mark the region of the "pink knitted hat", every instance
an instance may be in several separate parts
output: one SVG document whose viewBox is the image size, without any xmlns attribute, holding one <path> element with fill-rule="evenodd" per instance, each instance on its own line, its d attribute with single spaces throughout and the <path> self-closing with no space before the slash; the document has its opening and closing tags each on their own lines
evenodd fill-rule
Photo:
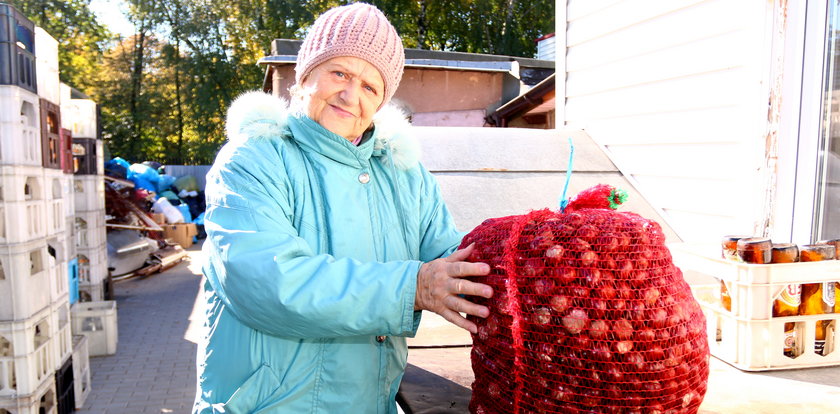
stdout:
<svg viewBox="0 0 840 414">
<path fill-rule="evenodd" d="M 313 68 L 332 58 L 342 56 L 351 56 L 365 60 L 378 69 L 384 81 L 385 86 L 383 105 L 391 99 L 402 77 L 405 59 L 403 45 L 395 29 L 380 10 L 371 5 L 362 2 L 330 9 L 316 20 L 302 44 L 297 56 L 296 73 L 296 83 L 300 84 L 303 78 L 309 74 Z"/>
</svg>

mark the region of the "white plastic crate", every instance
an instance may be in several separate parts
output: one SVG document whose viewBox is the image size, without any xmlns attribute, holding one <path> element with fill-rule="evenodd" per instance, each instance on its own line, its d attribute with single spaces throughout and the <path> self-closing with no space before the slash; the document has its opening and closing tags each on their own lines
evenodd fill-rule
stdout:
<svg viewBox="0 0 840 414">
<path fill-rule="evenodd" d="M 50 307 L 34 316 L 21 321 L 0 322 L 0 398 L 15 395 L 25 395 L 36 393 L 38 388 L 46 381 L 53 378 L 55 371 L 54 353 L 52 340 L 55 334 Z"/>
<path fill-rule="evenodd" d="M 7 202 L 0 203 L 0 218 L 2 218 L 2 222 L 0 222 L 0 244 L 5 244 L 20 243 L 40 239 L 46 236 L 47 232 L 47 217 L 46 213 L 47 201 L 43 200 L 31 200 L 33 201 Z"/>
<path fill-rule="evenodd" d="M 62 121 L 62 126 L 70 130 L 74 138 L 97 138 L 97 115 L 96 104 L 93 100 L 87 99 L 65 99 L 61 101 Z"/>
<path fill-rule="evenodd" d="M 103 280 L 96 283 L 79 283 L 79 302 L 100 302 L 106 300 L 105 281 Z"/>
<path fill-rule="evenodd" d="M 50 235 L 71 230 L 65 225 L 67 224 L 66 217 L 68 213 L 66 204 L 73 204 L 75 199 L 67 196 L 68 192 L 67 190 L 72 184 L 72 175 L 68 174 L 64 174 L 61 170 L 49 169 L 44 169 L 45 187 L 46 198 L 47 234 Z M 70 213 L 72 215 L 75 211 L 73 208 Z"/>
<path fill-rule="evenodd" d="M 840 350 L 836 345 L 837 339 L 835 330 L 828 332 L 826 338 L 826 356 L 815 353 L 815 334 L 817 321 L 834 321 L 834 327 L 840 327 L 840 314 L 806 315 L 782 317 L 772 317 L 773 302 L 787 285 L 827 282 L 840 280 L 840 261 L 807 262 L 803 263 L 760 265 L 739 263 L 719 258 L 719 249 L 712 246 L 682 245 L 670 245 L 670 249 L 675 264 L 685 271 L 693 271 L 722 280 L 727 286 L 731 299 L 731 311 L 726 310 L 720 303 L 720 284 L 692 286 L 692 290 L 707 319 L 708 339 L 712 355 L 742 370 L 755 371 L 840 365 Z M 785 323 L 795 323 L 797 356 L 793 358 L 784 355 Z"/>
<path fill-rule="evenodd" d="M 96 171 L 98 176 L 104 176 L 104 162 L 105 164 L 104 155 L 104 145 L 102 139 L 97 139 L 96 144 Z"/>
<path fill-rule="evenodd" d="M 36 76 L 38 95 L 54 103 L 59 104 L 59 73 L 58 54 L 59 48 L 58 41 L 55 39 L 41 27 L 35 26 L 36 60 Z"/>
<path fill-rule="evenodd" d="M 98 301 L 96 302 L 82 302 L 74 304 L 71 308 L 73 334 L 87 335 L 89 356 L 111 355 L 115 354 L 117 349 L 118 330 L 116 301 Z"/>
<path fill-rule="evenodd" d="M 55 366 L 54 370 L 59 370 L 71 356 L 73 351 L 72 334 L 69 298 L 66 296 L 53 303 L 51 310 L 52 324 L 55 328 L 54 334 L 52 339 L 53 347 Z"/>
<path fill-rule="evenodd" d="M 768 320 L 748 320 L 735 317 L 717 303 L 716 296 L 721 286 L 716 284 L 691 287 L 706 317 L 708 340 L 711 354 L 720 359 L 740 369 L 747 371 L 761 371 L 781 369 L 819 367 L 840 365 L 840 350 L 837 345 L 838 335 L 836 330 L 827 330 L 825 347 L 827 355 L 816 354 L 815 347 L 816 324 L 822 321 L 834 321 L 834 327 L 840 326 L 840 314 L 806 315 L 773 318 Z M 785 323 L 795 323 L 797 356 L 792 358 L 785 355 Z"/>
<path fill-rule="evenodd" d="M 5 398 L 0 397 L 0 413 L 8 412 L 10 414 L 53 414 L 57 413 L 57 397 L 54 376 L 47 378 L 34 393 L 27 395 L 22 395 Z"/>
<path fill-rule="evenodd" d="M 83 408 L 85 401 L 91 390 L 91 378 L 89 360 L 88 341 L 86 335 L 73 335 L 72 340 L 72 353 L 74 382 L 75 408 L 79 409 Z"/>
<path fill-rule="evenodd" d="M 80 283 L 88 284 L 99 283 L 104 280 L 108 276 L 107 249 L 107 243 L 96 248 L 86 249 L 77 249 L 77 255 L 79 267 L 79 277 Z"/>
<path fill-rule="evenodd" d="M 74 175 L 70 174 L 65 174 L 64 180 L 62 180 L 63 198 L 68 201 L 64 205 L 64 215 L 65 219 L 69 218 L 72 225 L 66 228 L 69 230 L 73 229 L 72 224 L 72 220 L 75 216 L 75 205 L 74 184 L 73 179 Z"/>
<path fill-rule="evenodd" d="M 46 240 L 47 246 L 47 266 L 49 274 L 50 299 L 52 304 L 53 303 L 68 295 L 69 284 L 68 273 L 68 263 L 71 258 L 69 253 L 71 240 L 69 238 L 67 233 L 61 233 Z"/>
<path fill-rule="evenodd" d="M 76 175 L 73 180 L 74 200 L 75 207 L 76 212 L 99 211 L 105 209 L 105 200 L 104 175 Z"/>
<path fill-rule="evenodd" d="M 46 200 L 48 192 L 47 189 L 48 186 L 45 181 L 45 169 L 40 166 L 16 165 L 5 165 L 0 167 L 0 200 L 7 202 L 17 202 L 39 200 Z"/>
<path fill-rule="evenodd" d="M 5 108 L 0 113 L 0 165 L 23 165 L 42 166 L 40 127 L 40 107 L 38 95 L 17 86 L 11 85 L 0 85 L 0 108 Z"/>
<path fill-rule="evenodd" d="M 75 238 L 75 243 L 77 250 L 88 249 L 101 246 L 106 243 L 105 209 L 90 211 L 76 211 L 75 216 L 73 229 Z"/>
<path fill-rule="evenodd" d="M 0 321 L 9 321 L 26 319 L 49 307 L 51 301 L 50 288 L 50 268 L 51 264 L 46 241 L 42 239 L 25 243 L 0 245 Z"/>
</svg>

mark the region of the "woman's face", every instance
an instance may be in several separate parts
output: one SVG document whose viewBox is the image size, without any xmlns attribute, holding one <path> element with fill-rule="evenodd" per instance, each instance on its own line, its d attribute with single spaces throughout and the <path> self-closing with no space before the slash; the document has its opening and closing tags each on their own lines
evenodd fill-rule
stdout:
<svg viewBox="0 0 840 414">
<path fill-rule="evenodd" d="M 316 66 L 303 81 L 303 89 L 310 92 L 306 115 L 330 131 L 351 141 L 355 140 L 371 125 L 373 116 L 383 101 L 384 81 L 376 68 L 365 60 L 354 57 L 336 57 Z"/>
</svg>

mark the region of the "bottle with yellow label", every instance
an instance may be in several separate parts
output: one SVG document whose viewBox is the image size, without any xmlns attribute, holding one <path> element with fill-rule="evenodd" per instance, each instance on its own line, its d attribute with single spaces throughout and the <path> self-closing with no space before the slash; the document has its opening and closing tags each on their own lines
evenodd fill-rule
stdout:
<svg viewBox="0 0 840 414">
<path fill-rule="evenodd" d="M 778 298 L 774 301 L 773 308 L 773 317 L 795 316 L 798 315 L 801 302 L 802 285 L 794 284 L 785 286 Z M 798 356 L 796 341 L 795 323 L 791 322 L 787 322 L 784 326 L 785 335 L 784 346 L 784 354 L 790 357 L 794 357 Z"/>
<path fill-rule="evenodd" d="M 800 314 L 805 315 L 826 314 L 834 312 L 835 302 L 835 282 L 823 282 L 825 283 L 806 284 L 802 285 L 802 298 L 800 306 Z M 826 332 L 829 326 L 834 321 L 825 320 L 816 322 L 815 347 L 815 353 L 822 355 L 826 355 Z"/>
</svg>

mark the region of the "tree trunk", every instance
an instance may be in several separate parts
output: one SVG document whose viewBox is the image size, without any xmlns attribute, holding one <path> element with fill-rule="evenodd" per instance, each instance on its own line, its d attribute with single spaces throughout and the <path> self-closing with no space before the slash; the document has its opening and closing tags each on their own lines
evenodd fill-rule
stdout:
<svg viewBox="0 0 840 414">
<path fill-rule="evenodd" d="M 132 85 L 129 106 L 132 122 L 132 142 L 130 146 L 132 154 L 129 155 L 135 156 L 139 155 L 138 152 L 142 143 L 142 117 L 140 113 L 140 94 L 142 86 L 143 67 L 144 63 L 145 25 L 145 21 L 141 21 L 139 33 L 135 34 L 134 59 L 132 68 L 131 79 Z"/>
<path fill-rule="evenodd" d="M 515 0 L 507 0 L 507 7 L 505 19 L 501 33 L 500 46 L 500 50 L 496 50 L 497 54 L 510 55 L 511 53 L 511 45 L 512 33 L 511 27 L 513 19 Z"/>
<path fill-rule="evenodd" d="M 418 48 L 421 49 L 430 49 L 426 44 L 427 25 L 426 18 L 426 4 L 425 0 L 419 0 L 420 9 L 418 17 L 417 16 L 418 22 Z"/>
</svg>

